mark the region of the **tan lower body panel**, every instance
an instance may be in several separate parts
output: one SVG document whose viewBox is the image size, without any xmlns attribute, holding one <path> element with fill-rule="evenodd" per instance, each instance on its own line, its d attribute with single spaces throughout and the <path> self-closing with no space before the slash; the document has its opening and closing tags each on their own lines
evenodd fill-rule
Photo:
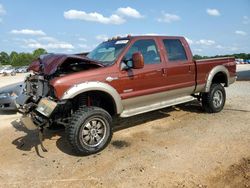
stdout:
<svg viewBox="0 0 250 188">
<path fill-rule="evenodd" d="M 194 87 L 190 87 L 188 88 L 178 89 L 159 93 L 148 95 L 133 98 L 124 100 L 122 101 L 123 105 L 123 111 L 120 115 L 120 117 L 128 117 L 139 114 L 171 106 L 191 101 L 195 99 L 195 98 L 191 96 L 192 93 L 194 89 Z"/>
</svg>

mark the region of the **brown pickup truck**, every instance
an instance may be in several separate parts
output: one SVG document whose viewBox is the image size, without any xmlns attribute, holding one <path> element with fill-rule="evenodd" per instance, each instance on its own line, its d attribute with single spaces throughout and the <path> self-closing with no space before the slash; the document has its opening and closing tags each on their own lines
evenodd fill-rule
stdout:
<svg viewBox="0 0 250 188">
<path fill-rule="evenodd" d="M 214 113 L 219 112 L 223 109 L 226 98 L 225 88 L 235 81 L 236 75 L 236 68 L 235 59 L 230 57 L 194 61 L 187 41 L 182 37 L 156 36 L 129 36 L 121 38 L 117 37 L 102 43 L 89 53 L 76 55 L 50 54 L 42 56 L 28 67 L 35 73 L 26 78 L 26 88 L 23 94 L 18 97 L 17 101 L 20 111 L 24 114 L 22 120 L 25 125 L 30 128 L 36 127 L 40 129 L 60 124 L 65 126 L 68 140 L 74 151 L 79 154 L 86 155 L 95 153 L 105 148 L 112 138 L 112 116 L 127 117 L 187 102 L 198 99 L 207 113 Z"/>
</svg>

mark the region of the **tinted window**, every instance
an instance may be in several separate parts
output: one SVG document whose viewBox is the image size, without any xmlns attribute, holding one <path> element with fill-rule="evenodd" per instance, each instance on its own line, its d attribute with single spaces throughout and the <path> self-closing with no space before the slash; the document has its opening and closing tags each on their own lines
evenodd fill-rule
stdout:
<svg viewBox="0 0 250 188">
<path fill-rule="evenodd" d="M 185 50 L 181 42 L 179 41 L 181 40 L 173 39 L 166 39 L 164 40 L 163 41 L 164 45 L 167 52 L 169 61 L 180 61 L 187 60 L 187 58 Z"/>
<path fill-rule="evenodd" d="M 148 40 L 139 40 L 134 43 L 130 48 L 125 56 L 125 59 L 130 60 L 132 57 L 133 53 L 137 52 L 141 52 L 144 58 L 144 63 L 147 64 L 153 64 L 160 63 L 160 57 L 154 40 L 150 39 L 146 39 Z"/>
</svg>

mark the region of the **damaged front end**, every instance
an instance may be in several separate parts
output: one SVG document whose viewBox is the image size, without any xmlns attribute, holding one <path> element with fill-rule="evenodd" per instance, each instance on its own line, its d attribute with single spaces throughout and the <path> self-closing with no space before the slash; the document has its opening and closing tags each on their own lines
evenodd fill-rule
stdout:
<svg viewBox="0 0 250 188">
<path fill-rule="evenodd" d="M 30 75 L 26 78 L 25 83 L 26 86 L 22 94 L 16 99 L 16 103 L 20 112 L 23 114 L 22 121 L 27 128 L 33 130 L 36 128 L 40 128 L 46 126 L 49 122 L 49 118 L 52 113 L 56 107 L 58 105 L 53 97 L 53 92 L 50 91 L 54 90 L 49 86 L 49 81 L 44 78 L 45 77 L 40 75 L 34 74 L 36 75 Z"/>
<path fill-rule="evenodd" d="M 51 84 L 50 84 L 53 79 L 67 76 L 68 75 L 79 72 L 82 72 L 103 67 L 103 65 L 93 60 L 89 59 L 86 56 L 78 55 L 49 54 L 39 58 L 30 65 L 29 70 L 33 71 L 34 74 L 28 76 L 25 81 L 26 86 L 23 92 L 16 100 L 17 105 L 19 110 L 23 115 L 22 121 L 28 129 L 33 129 L 37 128 L 42 129 L 45 127 L 49 127 L 54 124 L 59 124 L 66 125 L 74 109 L 77 109 L 77 105 L 79 105 L 79 101 L 75 101 L 71 100 L 63 101 L 57 98 L 55 90 Z M 85 101 L 85 99 L 81 99 L 81 101 Z"/>
</svg>

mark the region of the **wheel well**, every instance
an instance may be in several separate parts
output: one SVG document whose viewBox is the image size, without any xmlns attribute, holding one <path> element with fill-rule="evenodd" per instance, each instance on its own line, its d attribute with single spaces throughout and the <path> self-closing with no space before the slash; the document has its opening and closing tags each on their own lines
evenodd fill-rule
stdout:
<svg viewBox="0 0 250 188">
<path fill-rule="evenodd" d="M 226 88 L 228 85 L 227 75 L 226 74 L 222 72 L 218 72 L 218 74 L 217 72 L 213 78 L 212 83 L 223 83 Z"/>
<path fill-rule="evenodd" d="M 89 92 L 85 92 L 78 95 L 73 98 L 73 102 L 76 106 L 80 106 L 84 105 L 89 106 L 94 106 L 99 107 L 107 111 L 111 116 L 115 115 L 117 111 L 116 107 L 115 102 L 111 95 L 105 92 L 101 91 L 87 91 Z"/>
</svg>

